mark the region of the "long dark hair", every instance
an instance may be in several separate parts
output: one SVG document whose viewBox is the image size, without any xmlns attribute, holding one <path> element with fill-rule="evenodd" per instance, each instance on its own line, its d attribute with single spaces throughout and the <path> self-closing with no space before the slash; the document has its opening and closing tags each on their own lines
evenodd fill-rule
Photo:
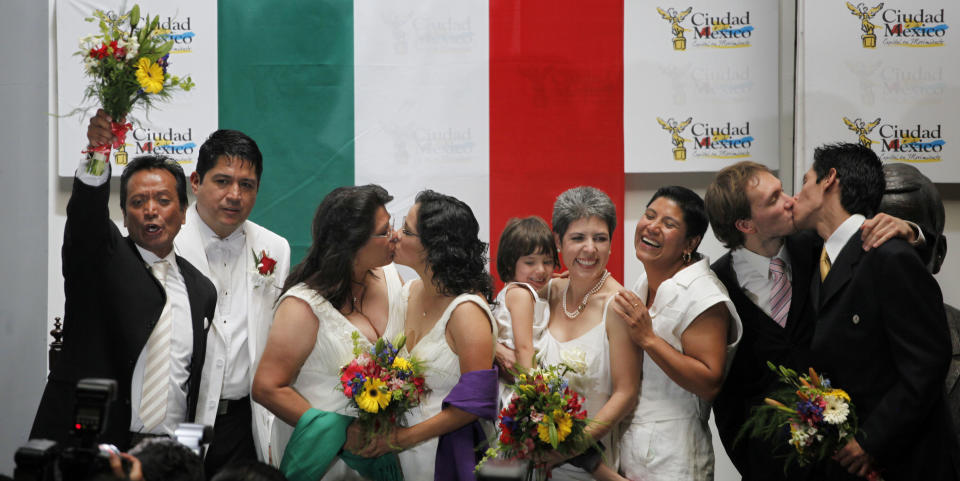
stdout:
<svg viewBox="0 0 960 481">
<path fill-rule="evenodd" d="M 488 261 L 486 253 L 487 245 L 479 239 L 479 224 L 469 206 L 458 199 L 429 190 L 424 190 L 417 195 L 416 202 L 419 206 L 417 225 L 417 231 L 426 253 L 426 261 L 433 274 L 433 282 L 443 295 L 455 296 L 465 293 L 472 293 L 484 297 L 489 304 L 493 302 L 492 279 L 485 269 Z"/>
<path fill-rule="evenodd" d="M 370 184 L 362 186 L 339 187 L 330 192 L 318 206 L 312 225 L 312 245 L 305 259 L 295 267 L 285 281 L 282 292 L 301 282 L 316 291 L 338 309 L 351 298 L 351 283 L 354 259 L 358 250 L 369 241 L 374 229 L 374 219 L 377 209 L 391 201 L 392 197 L 379 185 Z"/>
</svg>

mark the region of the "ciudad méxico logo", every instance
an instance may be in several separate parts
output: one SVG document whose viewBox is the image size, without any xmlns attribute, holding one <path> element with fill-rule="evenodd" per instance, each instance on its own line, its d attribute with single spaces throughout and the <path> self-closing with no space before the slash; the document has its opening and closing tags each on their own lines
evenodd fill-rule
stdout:
<svg viewBox="0 0 960 481">
<path fill-rule="evenodd" d="M 705 48 L 739 48 L 751 46 L 751 39 L 754 29 L 750 19 L 750 11 L 735 12 L 728 10 L 722 10 L 717 12 L 703 11 L 696 11 L 690 6 L 682 10 L 672 7 L 659 7 L 655 8 L 660 18 L 669 23 L 673 51 L 685 51 L 688 47 Z"/>
<path fill-rule="evenodd" d="M 692 157 L 698 159 L 741 159 L 750 157 L 754 139 L 750 132 L 750 122 L 727 120 L 719 122 L 695 121 L 692 117 L 679 121 L 672 117 L 665 119 L 661 117 L 655 117 L 661 129 L 668 132 L 673 146 L 672 157 L 674 161 L 685 161 Z M 684 137 L 684 133 L 688 133 L 692 137 Z M 689 141 L 690 149 L 686 146 Z"/>
<path fill-rule="evenodd" d="M 848 130 L 857 136 L 858 142 L 864 147 L 873 149 L 884 162 L 898 161 L 915 163 L 940 162 L 947 143 L 944 139 L 942 125 L 922 122 L 885 122 L 879 116 L 871 121 L 858 118 L 852 120 L 848 117 L 843 117 L 842 121 Z"/>
<path fill-rule="evenodd" d="M 849 13 L 859 21 L 861 44 L 863 48 L 872 49 L 882 46 L 925 47 L 941 47 L 945 45 L 949 26 L 945 22 L 946 8 L 916 8 L 906 3 L 881 2 L 876 4 L 862 2 L 855 5 L 850 2 L 844 2 Z"/>
</svg>

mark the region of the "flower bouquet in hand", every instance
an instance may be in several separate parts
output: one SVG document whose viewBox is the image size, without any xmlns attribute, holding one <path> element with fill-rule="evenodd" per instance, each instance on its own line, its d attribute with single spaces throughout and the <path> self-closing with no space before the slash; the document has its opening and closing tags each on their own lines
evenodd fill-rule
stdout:
<svg viewBox="0 0 960 481">
<path fill-rule="evenodd" d="M 790 435 L 787 441 L 793 448 L 787 456 L 784 468 L 786 472 L 794 462 L 802 466 L 823 461 L 845 446 L 857 434 L 858 422 L 850 396 L 843 389 L 834 388 L 826 377 L 818 375 L 811 366 L 807 374 L 799 374 L 794 370 L 768 362 L 768 367 L 778 374 L 785 386 L 765 398 L 763 405 L 755 408 L 737 436 L 737 440 L 744 436 L 773 441 L 779 438 L 784 428 L 788 427 Z M 867 479 L 880 480 L 879 472 L 872 471 Z"/>
<path fill-rule="evenodd" d="M 357 409 L 359 422 L 367 433 L 381 433 L 396 425 L 403 424 L 405 413 L 419 404 L 421 399 L 429 390 L 425 385 L 422 362 L 413 357 L 407 358 L 398 355 L 398 351 L 405 344 L 405 337 L 401 334 L 392 343 L 381 338 L 372 347 L 366 349 L 360 346 L 360 335 L 356 331 L 352 334 L 354 359 L 340 369 L 340 383 L 339 388 L 350 401 L 350 405 Z"/>
<path fill-rule="evenodd" d="M 583 406 L 584 398 L 569 386 L 568 381 L 564 377 L 568 372 L 583 373 L 585 369 L 584 353 L 563 352 L 561 363 L 514 374 L 515 383 L 508 386 L 513 393 L 510 403 L 501 409 L 498 423 L 499 437 L 477 466 L 478 471 L 486 460 L 494 457 L 516 460 L 531 460 L 536 468 L 529 474 L 545 480 L 548 474 L 543 463 L 547 456 L 557 451 L 562 453 L 577 454 L 598 443 L 585 429 L 591 423 Z"/>
<path fill-rule="evenodd" d="M 194 85 L 190 77 L 180 77 L 167 73 L 169 53 L 174 43 L 159 27 L 159 16 L 146 15 L 141 23 L 139 6 L 135 4 L 130 11 L 118 16 L 97 9 L 86 21 L 99 23 L 99 33 L 82 37 L 79 42 L 80 50 L 75 54 L 83 59 L 84 73 L 92 80 L 85 91 L 84 100 L 95 98 L 112 119 L 111 128 L 117 139 L 112 145 L 98 146 L 92 149 L 94 155 L 87 167 L 88 172 L 95 175 L 101 175 L 111 148 L 118 148 L 124 145 L 126 133 L 131 126 L 122 122 L 137 103 L 149 108 L 157 99 L 167 100 L 176 89 L 190 90 Z"/>
</svg>

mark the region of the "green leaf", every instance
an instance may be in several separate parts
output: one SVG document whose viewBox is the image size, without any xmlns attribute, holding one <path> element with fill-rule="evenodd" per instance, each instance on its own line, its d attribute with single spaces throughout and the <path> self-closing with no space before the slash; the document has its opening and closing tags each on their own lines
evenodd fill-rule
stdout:
<svg viewBox="0 0 960 481">
<path fill-rule="evenodd" d="M 549 417 L 548 426 L 549 437 L 551 446 L 555 449 L 557 449 L 559 443 L 557 430 L 556 425 L 553 421 L 552 417 Z"/>
</svg>

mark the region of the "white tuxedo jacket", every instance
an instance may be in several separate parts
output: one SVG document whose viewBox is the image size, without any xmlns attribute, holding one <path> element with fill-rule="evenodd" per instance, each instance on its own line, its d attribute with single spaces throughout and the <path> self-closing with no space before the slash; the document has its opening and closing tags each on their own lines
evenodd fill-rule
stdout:
<svg viewBox="0 0 960 481">
<path fill-rule="evenodd" d="M 268 332 L 273 320 L 274 304 L 290 269 L 290 248 L 286 239 L 247 219 L 243 225 L 245 236 L 245 245 L 239 260 L 245 264 L 241 267 L 246 276 L 247 316 L 249 357 L 251 361 L 251 382 L 266 343 Z M 208 332 L 206 356 L 201 378 L 195 422 L 213 426 L 216 419 L 226 364 L 232 361 L 227 359 L 225 333 L 218 322 L 213 322 Z M 175 239 L 175 252 L 185 258 L 210 279 L 210 268 L 203 246 L 199 225 L 202 221 L 193 203 L 187 210 L 186 221 Z M 260 405 L 251 400 L 253 419 L 253 436 L 261 461 L 268 460 L 269 438 L 274 415 Z M 259 255 L 263 251 L 277 262 L 272 279 L 267 279 L 256 272 L 252 251 Z"/>
</svg>

